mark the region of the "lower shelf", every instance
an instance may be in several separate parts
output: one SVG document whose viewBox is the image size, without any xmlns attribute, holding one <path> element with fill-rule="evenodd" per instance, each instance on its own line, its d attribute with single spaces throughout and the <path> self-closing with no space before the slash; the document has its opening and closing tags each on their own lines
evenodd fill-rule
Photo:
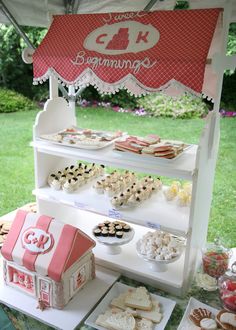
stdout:
<svg viewBox="0 0 236 330">
<path fill-rule="evenodd" d="M 4 304 L 36 319 L 43 323 L 44 323 L 57 329 L 68 330 L 73 330 L 84 320 L 91 310 L 110 288 L 113 284 L 119 278 L 120 274 L 104 268 L 102 267 L 96 267 L 96 278 L 88 283 L 66 306 L 63 310 L 50 309 L 42 311 L 37 308 L 37 301 L 33 298 L 21 292 L 3 284 L 2 277 L 3 279 L 2 271 L 2 267 L 1 267 L 0 278 L 1 276 L 0 285 L 0 302 Z"/>
<path fill-rule="evenodd" d="M 127 244 L 120 246 L 122 250 L 120 254 L 112 255 L 107 253 L 106 246 L 97 242 L 96 246 L 93 250 L 96 258 L 96 264 L 112 269 L 132 278 L 165 290 L 174 294 L 180 294 L 183 283 L 184 275 L 184 269 L 185 251 L 182 255 L 176 262 L 167 265 L 167 271 L 163 272 L 159 272 L 153 271 L 149 268 L 149 264 L 138 256 L 136 252 L 136 243 L 149 229 L 142 226 L 132 224 L 133 229 L 134 227 L 135 233 L 134 238 Z M 56 217 L 65 222 L 78 227 L 90 236 L 92 235 L 92 230 L 98 223 L 103 222 L 106 218 L 96 214 L 75 209 L 68 206 L 58 204 L 57 207 L 51 207 L 51 203 L 46 201 L 40 200 L 40 212 Z"/>
</svg>

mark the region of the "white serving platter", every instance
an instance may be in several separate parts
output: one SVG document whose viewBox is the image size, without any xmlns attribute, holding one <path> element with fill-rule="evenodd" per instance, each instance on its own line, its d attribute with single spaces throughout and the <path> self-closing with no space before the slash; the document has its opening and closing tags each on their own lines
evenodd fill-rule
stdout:
<svg viewBox="0 0 236 330">
<path fill-rule="evenodd" d="M 103 244 L 105 249 L 108 254 L 113 254 L 113 255 L 121 253 L 122 249 L 121 250 L 121 246 L 130 242 L 133 238 L 135 233 L 133 228 L 130 228 L 132 229 L 128 232 L 124 232 L 124 234 L 122 238 L 113 237 L 109 237 L 97 236 L 93 234 L 94 239 L 96 239 L 99 243 Z M 94 227 L 93 230 L 96 228 L 98 227 Z"/>
<path fill-rule="evenodd" d="M 189 315 L 193 309 L 200 308 L 204 308 L 212 312 L 215 317 L 218 312 L 218 310 L 208 305 L 203 303 L 192 297 L 191 297 L 189 301 L 186 309 L 182 319 L 177 329 L 178 330 L 200 330 L 200 327 L 197 326 L 193 324 L 189 318 Z"/>
<path fill-rule="evenodd" d="M 93 234 L 93 237 L 100 243 L 106 245 L 110 245 L 117 246 L 126 244 L 130 242 L 134 236 L 134 230 L 132 227 L 129 232 L 124 232 L 124 234 L 122 238 L 113 237 L 109 237 L 97 236 Z M 96 228 L 98 227 L 94 227 L 94 229 Z"/>
<path fill-rule="evenodd" d="M 146 154 L 138 154 L 133 152 L 127 151 L 122 151 L 115 149 L 113 149 L 113 153 L 114 152 L 118 155 L 122 156 L 125 155 L 125 157 L 135 161 L 142 161 L 144 162 L 148 160 L 149 161 L 155 162 L 161 164 L 170 164 L 174 162 L 185 154 L 186 151 L 190 149 L 193 145 L 186 145 L 186 146 L 182 152 L 180 153 L 175 157 L 171 159 L 168 159 L 163 157 L 153 156 Z"/>
<path fill-rule="evenodd" d="M 180 258 L 183 251 L 183 246 L 179 246 L 180 250 L 177 256 L 171 259 L 167 260 L 158 260 L 151 258 L 150 258 L 146 255 L 142 254 L 140 250 L 141 240 L 141 239 L 137 241 L 136 246 L 136 250 L 137 254 L 140 258 L 144 260 L 149 264 L 149 268 L 154 271 L 161 272 L 165 272 L 167 269 L 167 265 L 176 261 Z"/>
<path fill-rule="evenodd" d="M 130 289 L 133 289 L 133 287 L 123 284 L 119 282 L 116 282 L 103 299 L 98 305 L 95 309 L 86 320 L 85 324 L 99 330 L 106 330 L 106 328 L 99 326 L 96 324 L 96 320 L 99 315 L 104 313 L 107 310 L 112 299 L 116 297 Z M 153 330 L 164 330 L 167 323 L 172 313 L 176 303 L 175 301 L 159 296 L 155 294 L 151 294 L 152 299 L 158 300 L 160 302 L 161 306 L 161 311 L 163 315 L 161 322 L 158 324 L 154 324 L 154 326 Z"/>
<path fill-rule="evenodd" d="M 53 138 L 57 135 L 64 135 L 66 136 L 67 134 L 72 136 L 81 135 L 84 130 L 85 129 L 75 127 L 76 130 L 77 128 L 77 132 L 64 132 L 62 131 L 51 134 L 43 135 L 38 138 L 39 141 L 47 141 L 53 144 L 75 148 L 80 149 L 98 150 L 106 147 L 114 143 L 116 140 L 121 138 L 121 136 L 116 137 L 111 140 L 105 141 L 98 141 L 96 142 L 91 139 L 91 145 L 88 141 L 87 143 L 82 141 L 81 142 L 71 143 L 70 143 L 66 141 L 59 142 L 61 141 L 57 141 Z M 94 135 L 98 137 L 107 136 L 112 136 L 111 132 L 104 131 L 92 130 Z M 126 135 L 126 133 L 122 133 L 122 137 Z M 70 139 L 73 140 L 73 138 Z"/>
</svg>

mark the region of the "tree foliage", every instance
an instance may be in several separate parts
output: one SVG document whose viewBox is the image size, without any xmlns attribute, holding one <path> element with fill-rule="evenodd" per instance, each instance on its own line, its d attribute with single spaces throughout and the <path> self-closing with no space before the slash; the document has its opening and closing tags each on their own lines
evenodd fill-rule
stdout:
<svg viewBox="0 0 236 330">
<path fill-rule="evenodd" d="M 0 46 L 1 44 L 0 53 L 0 87 L 3 87 L 17 91 L 30 98 L 35 97 L 43 91 L 32 84 L 33 74 L 32 69 L 32 65 L 27 65 L 22 61 L 21 54 L 24 48 L 27 46 L 24 41 L 16 32 L 12 25 L 6 26 L 0 23 Z M 27 27 L 23 27 L 24 30 L 31 41 L 36 47 L 38 46 L 45 34 L 47 30 L 46 29 Z M 45 90 L 48 88 L 44 85 L 43 90 Z"/>
</svg>

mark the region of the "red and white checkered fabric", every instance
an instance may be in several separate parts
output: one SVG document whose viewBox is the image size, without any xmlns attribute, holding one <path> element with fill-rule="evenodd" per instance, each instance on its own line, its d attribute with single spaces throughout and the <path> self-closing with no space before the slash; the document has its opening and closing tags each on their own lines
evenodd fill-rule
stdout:
<svg viewBox="0 0 236 330">
<path fill-rule="evenodd" d="M 219 14 L 222 9 L 203 9 L 199 10 L 157 11 L 147 13 L 143 15 L 137 15 L 130 19 L 123 18 L 118 21 L 116 16 L 121 13 L 112 13 L 111 20 L 106 24 L 111 25 L 120 22 L 135 21 L 146 25 L 150 24 L 156 28 L 160 34 L 159 40 L 153 47 L 146 50 L 113 55 L 109 54 L 103 54 L 94 50 L 84 49 L 84 40 L 94 30 L 105 25 L 109 14 L 95 14 L 63 15 L 55 16 L 52 24 L 45 38 L 33 55 L 34 75 L 35 82 L 46 79 L 50 68 L 63 81 L 67 84 L 80 84 L 80 79 L 84 76 L 85 70 L 89 68 L 91 79 L 94 75 L 100 82 L 98 89 L 102 90 L 102 83 L 113 85 L 126 79 L 130 79 L 149 91 L 160 90 L 162 86 L 166 86 L 171 81 L 176 81 L 197 93 L 201 93 L 207 56 Z M 85 57 L 114 60 L 142 61 L 147 56 L 154 65 L 149 68 L 143 66 L 136 72 L 130 67 L 117 68 L 105 65 L 94 66 L 93 63 L 85 63 L 81 65 L 76 65 L 72 63 L 82 50 Z M 128 47 L 123 34 L 123 39 L 117 47 Z M 110 42 L 109 47 L 114 47 L 117 35 Z M 86 83 L 91 83 L 87 77 Z"/>
</svg>

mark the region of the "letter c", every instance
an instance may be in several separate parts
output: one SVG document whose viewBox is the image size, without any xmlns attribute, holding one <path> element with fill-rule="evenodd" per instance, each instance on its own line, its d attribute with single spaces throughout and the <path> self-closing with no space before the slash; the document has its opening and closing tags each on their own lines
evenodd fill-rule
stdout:
<svg viewBox="0 0 236 330">
<path fill-rule="evenodd" d="M 36 234 L 32 231 L 30 231 L 27 233 L 26 234 L 24 238 L 25 243 L 27 244 L 31 244 L 31 240 L 29 238 L 30 235 L 34 236 Z"/>
<path fill-rule="evenodd" d="M 106 34 L 100 34 L 96 39 L 96 43 L 99 44 L 103 44 L 106 43 L 102 40 L 100 40 L 108 35 Z"/>
</svg>

